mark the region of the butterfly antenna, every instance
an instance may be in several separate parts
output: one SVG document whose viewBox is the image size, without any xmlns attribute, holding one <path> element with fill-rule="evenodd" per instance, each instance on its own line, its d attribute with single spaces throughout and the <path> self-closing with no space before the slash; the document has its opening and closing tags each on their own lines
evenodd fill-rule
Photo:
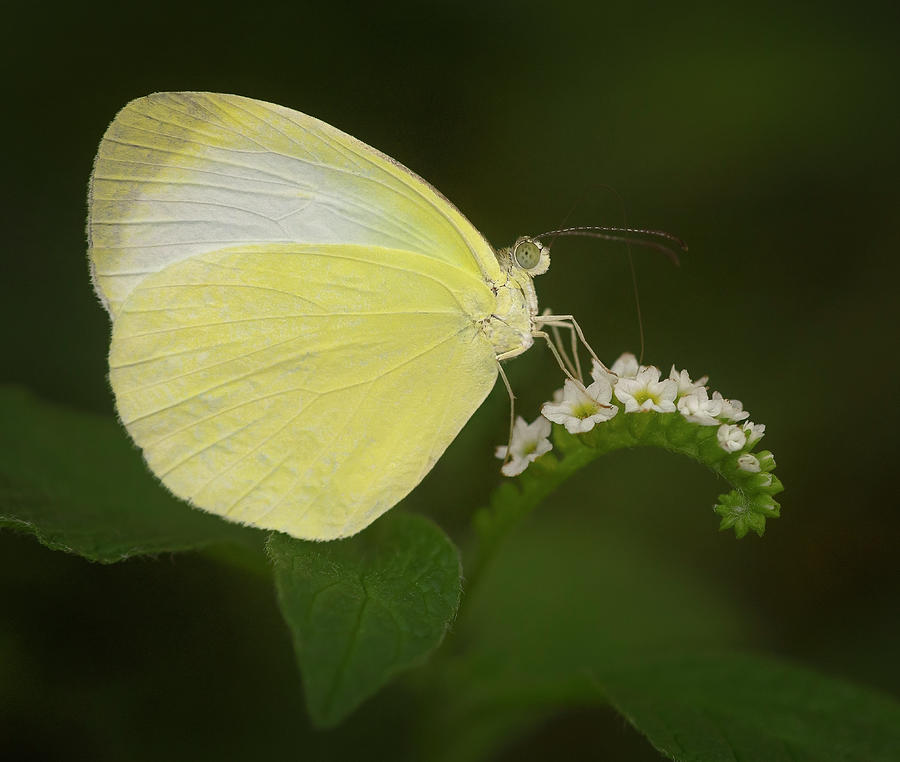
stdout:
<svg viewBox="0 0 900 762">
<path fill-rule="evenodd" d="M 659 242 L 631 236 L 615 235 L 615 233 L 626 233 L 656 237 L 670 241 L 682 252 L 688 252 L 687 244 L 681 239 L 665 231 L 636 228 L 604 226 L 575 226 L 546 232 L 532 237 L 536 239 L 544 239 L 550 237 L 570 236 L 589 237 L 635 245 L 658 251 L 666 255 L 677 267 L 680 263 L 678 255 L 673 247 L 667 246 Z"/>
<path fill-rule="evenodd" d="M 611 186 L 604 186 L 618 198 L 622 213 L 623 226 L 576 226 L 566 227 L 544 233 L 534 238 L 550 238 L 550 245 L 560 236 L 571 236 L 590 237 L 624 243 L 626 247 L 633 289 L 639 331 L 640 349 L 639 364 L 643 361 L 645 346 L 645 339 L 641 306 L 635 266 L 631 246 L 633 244 L 658 251 L 666 255 L 675 266 L 679 265 L 678 255 L 673 248 L 657 241 L 632 236 L 647 236 L 672 242 L 682 252 L 688 252 L 688 246 L 683 240 L 672 234 L 665 231 L 628 227 L 624 201 L 619 193 Z"/>
</svg>

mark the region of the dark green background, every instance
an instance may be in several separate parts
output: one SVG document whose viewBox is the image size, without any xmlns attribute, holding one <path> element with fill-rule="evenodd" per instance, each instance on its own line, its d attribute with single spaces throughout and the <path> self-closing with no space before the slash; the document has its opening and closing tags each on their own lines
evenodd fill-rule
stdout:
<svg viewBox="0 0 900 762">
<path fill-rule="evenodd" d="M 763 422 L 784 483 L 783 513 L 761 540 L 718 533 L 710 506 L 720 485 L 700 467 L 661 453 L 621 453 L 597 464 L 544 507 L 524 531 L 594 536 L 620 549 L 619 574 L 648 584 L 685 573 L 730 601 L 750 625 L 744 644 L 900 694 L 897 467 L 898 449 L 897 302 L 900 194 L 897 18 L 861 2 L 844 7 L 703 3 L 630 4 L 440 3 L 432 4 L 136 5 L 20 8 L 6 16 L 3 163 L 4 256 L 0 293 L 4 382 L 22 383 L 48 399 L 113 414 L 105 376 L 108 321 L 92 293 L 84 260 L 85 192 L 94 151 L 107 124 L 126 101 L 153 91 L 199 89 L 237 93 L 282 104 L 319 117 L 393 156 L 432 182 L 496 245 L 564 223 L 623 224 L 613 186 L 626 200 L 627 222 L 673 231 L 691 244 L 679 270 L 652 252 L 635 250 L 647 341 L 646 361 L 710 374 L 712 387 L 742 399 L 756 421 Z M 0 743 L 36 758 L 244 758 L 265 753 L 355 758 L 354 744 L 404 743 L 408 730 L 394 715 L 402 690 L 378 697 L 342 732 L 309 736 L 288 639 L 268 584 L 199 557 L 179 557 L 102 567 L 40 549 L 31 539 L 0 535 Z M 542 304 L 578 316 L 598 352 L 610 360 L 638 344 L 638 333 L 626 255 L 617 246 L 571 239 L 557 242 L 551 271 L 537 282 Z M 498 389 L 407 505 L 430 512 L 456 537 L 499 479 L 491 447 L 505 438 L 505 395 Z M 610 714 L 579 711 L 535 724 L 507 752 L 509 758 L 653 759 L 648 746 Z M 528 418 L 561 381 L 548 352 L 538 348 L 507 366 Z M 535 565 L 515 579 L 525 592 L 557 572 Z M 658 603 L 649 592 L 634 604 L 649 622 Z M 662 633 L 680 624 L 661 617 L 652 624 Z M 654 557 L 652 571 L 632 558 Z"/>
</svg>

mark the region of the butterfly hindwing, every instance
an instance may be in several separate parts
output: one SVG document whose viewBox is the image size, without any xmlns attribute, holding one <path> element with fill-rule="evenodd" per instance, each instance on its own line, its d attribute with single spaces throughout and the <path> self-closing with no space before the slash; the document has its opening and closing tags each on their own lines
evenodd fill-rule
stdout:
<svg viewBox="0 0 900 762">
<path fill-rule="evenodd" d="M 361 246 L 272 244 L 234 248 L 192 256 L 142 279 L 123 304 L 113 326 L 110 376 L 120 416 L 153 470 L 172 491 L 201 508 L 244 522 L 310 539 L 328 539 L 353 534 L 404 497 L 421 480 L 489 392 L 497 376 L 495 354 L 476 323 L 490 312 L 493 295 L 478 276 L 420 254 Z"/>
</svg>

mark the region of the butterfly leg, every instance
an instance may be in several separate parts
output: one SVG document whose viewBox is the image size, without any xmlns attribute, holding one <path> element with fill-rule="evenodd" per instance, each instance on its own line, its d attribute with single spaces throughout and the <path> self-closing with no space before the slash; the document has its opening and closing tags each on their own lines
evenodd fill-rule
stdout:
<svg viewBox="0 0 900 762">
<path fill-rule="evenodd" d="M 535 318 L 535 323 L 540 326 L 549 326 L 566 327 L 572 329 L 577 335 L 579 339 L 589 353 L 592 359 L 596 361 L 603 369 L 609 371 L 605 365 L 599 358 L 585 338 L 584 334 L 579 324 L 572 315 L 543 315 Z"/>
<path fill-rule="evenodd" d="M 515 413 L 515 396 L 507 376 L 498 361 L 498 370 L 508 393 L 510 405 L 509 432 L 506 455 L 501 465 L 501 469 L 508 462 L 511 456 L 511 447 L 514 429 Z"/>
<path fill-rule="evenodd" d="M 580 379 L 584 378 L 581 367 L 580 358 L 577 343 L 577 337 L 573 326 L 568 323 L 550 323 L 549 326 L 557 347 L 568 369 Z M 560 333 L 560 328 L 567 328 L 570 332 L 570 346 L 568 351 L 563 342 Z M 550 317 L 552 314 L 548 308 L 544 312 L 542 317 Z"/>
<path fill-rule="evenodd" d="M 577 378 L 566 366 L 551 336 L 543 331 L 536 330 L 531 333 L 533 337 L 545 340 L 560 367 L 564 373 L 583 393 L 587 394 L 587 391 L 581 379 Z"/>
</svg>

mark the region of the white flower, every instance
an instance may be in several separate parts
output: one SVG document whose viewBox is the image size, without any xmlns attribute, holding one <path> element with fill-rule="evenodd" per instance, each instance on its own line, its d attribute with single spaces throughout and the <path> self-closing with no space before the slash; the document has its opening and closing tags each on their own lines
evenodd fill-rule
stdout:
<svg viewBox="0 0 900 762">
<path fill-rule="evenodd" d="M 743 420 L 749 417 L 749 412 L 743 410 L 743 406 L 740 400 L 731 400 L 724 398 L 718 391 L 713 391 L 712 400 L 719 400 L 722 404 L 722 408 L 719 417 L 725 421 L 736 422 Z"/>
<path fill-rule="evenodd" d="M 746 443 L 746 437 L 740 426 L 729 424 L 722 424 L 717 431 L 717 438 L 720 446 L 728 452 L 735 452 L 742 449 Z"/>
<path fill-rule="evenodd" d="M 737 464 L 740 469 L 749 472 L 756 473 L 760 472 L 761 468 L 759 460 L 754 455 L 747 453 L 738 456 Z"/>
<path fill-rule="evenodd" d="M 514 476 L 520 474 L 527 468 L 528 464 L 552 449 L 549 439 L 551 428 L 550 422 L 546 418 L 540 417 L 528 425 L 522 417 L 518 416 L 514 424 L 510 446 L 511 455 L 510 460 L 502 466 L 501 471 L 505 476 Z M 507 455 L 507 446 L 498 446 L 496 450 L 496 458 L 505 459 Z"/>
<path fill-rule="evenodd" d="M 625 405 L 625 412 L 653 411 L 660 412 L 675 412 L 676 408 L 674 401 L 677 395 L 678 387 L 677 383 L 669 378 L 660 382 L 660 372 L 654 365 L 639 370 L 634 378 L 620 378 L 615 388 L 615 397 Z"/>
<path fill-rule="evenodd" d="M 763 438 L 765 430 L 765 424 L 755 424 L 747 420 L 742 427 L 747 439 L 748 446 L 752 447 Z"/>
<path fill-rule="evenodd" d="M 677 382 L 678 386 L 678 393 L 680 396 L 689 395 L 700 390 L 706 391 L 705 386 L 708 381 L 708 376 L 704 376 L 696 381 L 692 381 L 687 370 L 676 371 L 674 364 L 670 371 L 669 378 Z"/>
<path fill-rule="evenodd" d="M 638 361 L 635 355 L 631 353 L 623 353 L 613 364 L 610 370 L 619 378 L 635 378 L 643 366 L 639 366 Z"/>
<path fill-rule="evenodd" d="M 619 379 L 618 375 L 610 369 L 605 368 L 604 366 L 595 359 L 592 360 L 591 378 L 595 381 L 605 381 L 613 388 Z"/>
<path fill-rule="evenodd" d="M 567 431 L 574 434 L 589 431 L 596 423 L 608 420 L 617 415 L 618 407 L 609 404 L 612 394 L 612 386 L 603 379 L 591 383 L 583 392 L 571 379 L 567 379 L 564 385 L 562 401 L 556 402 L 546 402 L 542 408 L 542 415 L 551 421 L 564 425 Z"/>
<path fill-rule="evenodd" d="M 715 417 L 721 414 L 721 402 L 717 400 L 710 400 L 705 388 L 701 386 L 693 392 L 680 397 L 677 402 L 678 410 L 686 420 L 705 426 L 719 425 L 720 421 Z"/>
</svg>

